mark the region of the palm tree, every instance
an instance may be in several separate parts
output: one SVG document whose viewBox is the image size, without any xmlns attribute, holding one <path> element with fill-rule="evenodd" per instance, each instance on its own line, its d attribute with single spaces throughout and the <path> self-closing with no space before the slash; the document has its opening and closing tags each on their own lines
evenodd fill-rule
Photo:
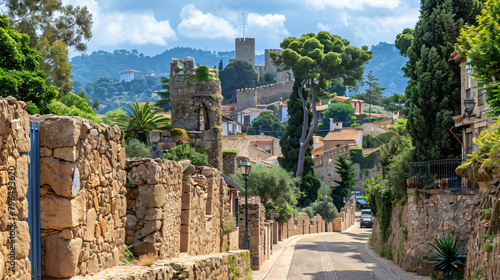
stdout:
<svg viewBox="0 0 500 280">
<path fill-rule="evenodd" d="M 142 106 L 137 102 L 131 105 L 127 103 L 128 109 L 124 107 L 125 115 L 118 115 L 115 120 L 117 124 L 125 133 L 127 137 L 135 138 L 147 145 L 149 141 L 149 131 L 159 129 L 167 129 L 170 125 L 169 118 L 158 115 L 162 110 L 153 110 L 154 104 L 150 104 L 149 101 Z"/>
</svg>

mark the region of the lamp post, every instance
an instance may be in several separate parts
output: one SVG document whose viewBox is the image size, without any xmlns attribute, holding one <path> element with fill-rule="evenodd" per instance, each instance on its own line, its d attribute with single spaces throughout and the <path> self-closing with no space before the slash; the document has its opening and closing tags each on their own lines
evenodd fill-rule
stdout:
<svg viewBox="0 0 500 280">
<path fill-rule="evenodd" d="M 324 197 L 325 209 L 325 232 L 328 232 L 328 218 L 327 203 L 328 200 L 326 199 L 328 198 L 326 194 Z"/>
<path fill-rule="evenodd" d="M 240 161 L 239 164 L 240 169 L 245 181 L 245 232 L 243 244 L 243 249 L 251 250 L 250 249 L 250 232 L 248 226 L 248 189 L 247 178 L 250 172 L 251 168 L 251 164 L 249 160 L 245 159 Z"/>
</svg>

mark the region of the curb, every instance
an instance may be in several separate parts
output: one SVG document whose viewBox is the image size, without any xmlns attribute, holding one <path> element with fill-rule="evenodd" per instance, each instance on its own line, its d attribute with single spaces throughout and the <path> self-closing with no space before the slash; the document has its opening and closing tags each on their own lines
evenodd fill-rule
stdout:
<svg viewBox="0 0 500 280">
<path fill-rule="evenodd" d="M 375 253 L 368 247 L 368 243 L 365 243 L 364 250 L 386 269 L 387 271 L 395 277 L 395 279 L 399 279 L 399 278 L 386 262 L 382 260 L 380 260 L 380 256 L 375 255 Z"/>
</svg>

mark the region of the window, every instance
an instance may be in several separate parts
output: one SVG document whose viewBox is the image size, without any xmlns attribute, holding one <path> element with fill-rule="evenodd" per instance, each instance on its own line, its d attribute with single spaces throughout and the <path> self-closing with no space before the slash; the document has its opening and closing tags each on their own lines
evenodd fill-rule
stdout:
<svg viewBox="0 0 500 280">
<path fill-rule="evenodd" d="M 472 154 L 472 147 L 473 149 L 472 142 L 472 132 L 467 132 L 465 136 L 465 150 L 466 154 Z"/>
</svg>

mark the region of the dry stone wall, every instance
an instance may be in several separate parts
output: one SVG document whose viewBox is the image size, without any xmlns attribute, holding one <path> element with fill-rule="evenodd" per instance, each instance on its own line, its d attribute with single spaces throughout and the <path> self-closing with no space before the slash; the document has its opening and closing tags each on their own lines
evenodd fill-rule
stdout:
<svg viewBox="0 0 500 280">
<path fill-rule="evenodd" d="M 398 205 L 393 208 L 391 223 L 392 232 L 387 243 L 391 248 L 393 261 L 405 270 L 415 272 L 419 274 L 426 275 L 430 273 L 429 267 L 423 264 L 422 256 L 426 253 L 434 250 L 427 244 L 432 242 L 439 237 L 445 237 L 451 234 L 463 244 L 467 244 L 474 229 L 471 220 L 478 206 L 479 200 L 479 195 L 476 189 L 463 189 L 457 193 L 450 190 L 420 190 L 417 205 L 413 200 L 413 189 L 408 189 L 408 201 L 404 206 Z M 374 247 L 383 246 L 379 232 L 380 232 L 378 223 L 374 223 L 374 227 L 372 239 L 374 243 Z"/>
<path fill-rule="evenodd" d="M 29 126 L 29 116 L 26 110 L 26 104 L 13 98 L 0 98 L 0 279 L 31 279 L 31 265 L 28 258 L 30 242 L 29 229 L 26 220 L 28 216 L 28 205 L 26 197 L 28 186 L 28 167 L 30 160 L 28 155 L 24 154 L 30 151 Z"/>
<path fill-rule="evenodd" d="M 177 162 L 165 160 L 132 158 L 127 160 L 128 179 L 127 188 L 127 205 L 126 240 L 133 245 L 131 250 L 138 255 L 153 253 L 162 258 L 179 257 L 180 250 L 181 204 L 182 165 Z"/>
<path fill-rule="evenodd" d="M 265 209 L 260 201 L 260 197 L 255 196 L 253 197 L 248 197 L 248 225 L 250 232 L 250 248 L 251 264 L 253 270 L 258 270 L 263 263 L 267 258 L 265 254 L 266 249 L 264 248 L 265 244 L 265 228 L 262 226 L 266 219 Z M 241 197 L 239 203 L 240 207 L 239 220 L 239 235 L 240 248 L 243 248 L 243 243 L 245 236 L 245 216 L 246 210 L 245 197 Z"/>
<path fill-rule="evenodd" d="M 465 266 L 465 274 L 466 278 L 479 276 L 483 279 L 493 280 L 500 279 L 500 249 L 498 245 L 500 242 L 500 199 L 499 184 L 500 176 L 496 175 L 492 181 L 479 184 L 485 184 L 489 188 L 481 195 L 479 207 L 473 213 L 471 222 L 472 228 L 468 245 L 466 248 L 467 252 L 467 256 Z"/>
<path fill-rule="evenodd" d="M 126 212 L 125 185 L 126 180 L 125 167 L 125 149 L 123 143 L 123 132 L 116 126 L 106 126 L 76 117 L 65 117 L 50 115 L 35 115 L 30 118 L 40 123 L 40 175 L 42 254 L 42 273 L 44 277 L 63 278 L 94 273 L 118 265 L 123 258 L 125 247 L 125 216 Z"/>
<path fill-rule="evenodd" d="M 228 253 L 222 253 L 196 257 L 190 257 L 185 259 L 159 260 L 154 264 L 149 267 L 145 266 L 121 266 L 113 268 L 91 276 L 83 277 L 73 277 L 72 280 L 91 280 L 114 279 L 143 280 L 170 279 L 204 280 L 206 279 L 223 280 L 232 279 L 237 280 L 248 279 L 251 277 L 250 262 L 248 252 L 232 252 Z"/>
</svg>

